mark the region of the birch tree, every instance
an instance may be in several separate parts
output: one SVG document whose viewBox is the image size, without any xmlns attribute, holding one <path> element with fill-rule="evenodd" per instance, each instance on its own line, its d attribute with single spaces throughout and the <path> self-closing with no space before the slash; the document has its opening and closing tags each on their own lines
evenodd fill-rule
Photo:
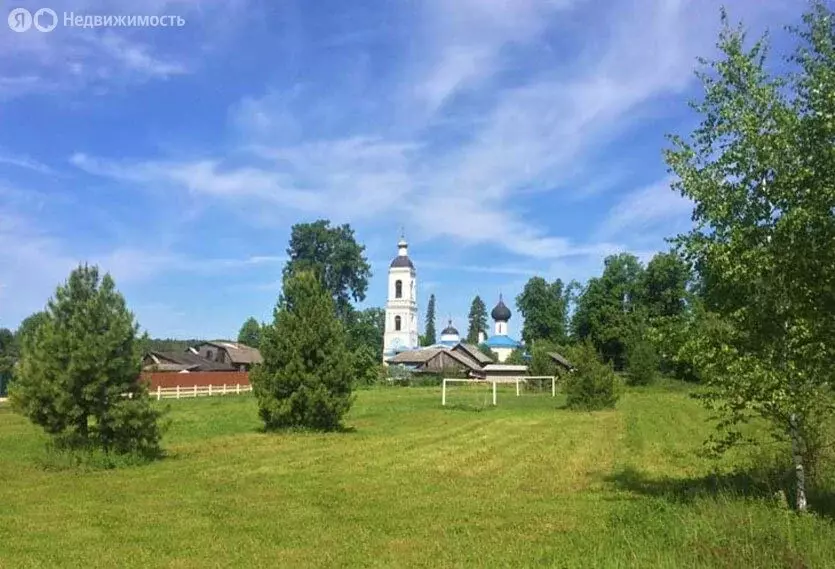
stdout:
<svg viewBox="0 0 835 569">
<path fill-rule="evenodd" d="M 798 511 L 807 509 L 806 476 L 824 442 L 824 422 L 833 409 L 831 361 L 835 347 L 835 105 L 835 30 L 831 11 L 818 1 L 804 17 L 802 28 L 792 30 L 798 44 L 789 62 L 792 70 L 781 75 L 769 72 L 767 36 L 750 43 L 742 27 L 731 27 L 724 12 L 718 46 L 722 52 L 718 61 L 700 61 L 704 98 L 693 104 L 702 121 L 689 137 L 671 136 L 672 148 L 666 152 L 667 163 L 677 179 L 673 187 L 694 202 L 694 228 L 677 242 L 699 273 L 708 321 L 691 345 L 705 388 L 703 400 L 721 413 L 720 432 L 714 439 L 718 451 L 745 438 L 741 426 L 756 416 L 766 419 L 775 437 L 790 443 L 796 486 L 795 504 Z"/>
</svg>

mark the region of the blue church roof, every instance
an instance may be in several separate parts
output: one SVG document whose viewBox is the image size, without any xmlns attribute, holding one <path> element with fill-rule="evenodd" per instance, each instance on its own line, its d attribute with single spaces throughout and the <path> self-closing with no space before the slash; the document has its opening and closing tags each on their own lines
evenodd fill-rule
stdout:
<svg viewBox="0 0 835 569">
<path fill-rule="evenodd" d="M 508 348 L 515 349 L 521 347 L 521 343 L 513 339 L 506 335 L 492 335 L 484 343 L 487 347 L 494 348 Z"/>
</svg>

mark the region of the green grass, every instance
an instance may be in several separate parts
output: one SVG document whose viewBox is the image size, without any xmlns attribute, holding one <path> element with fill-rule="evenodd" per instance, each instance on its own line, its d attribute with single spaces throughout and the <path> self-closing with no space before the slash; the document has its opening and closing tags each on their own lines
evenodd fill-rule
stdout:
<svg viewBox="0 0 835 569">
<path fill-rule="evenodd" d="M 499 408 L 485 407 L 485 390 L 460 388 L 450 395 L 451 408 L 440 408 L 440 388 L 395 388 L 361 391 L 347 420 L 348 432 L 329 434 L 260 434 L 254 400 L 250 396 L 173 401 L 166 441 L 169 458 L 149 465 L 100 471 L 42 469 L 45 437 L 20 417 L 0 408 L 0 567 L 398 567 L 820 567 L 835 566 L 835 524 L 824 515 L 797 516 L 779 505 L 768 490 L 741 476 L 713 478 L 710 473 L 749 459 L 738 453 L 717 464 L 697 454 L 709 430 L 704 413 L 682 387 L 631 389 L 612 412 L 576 413 L 564 410 L 560 398 L 528 393 L 518 399 L 505 387 L 499 395 Z"/>
</svg>

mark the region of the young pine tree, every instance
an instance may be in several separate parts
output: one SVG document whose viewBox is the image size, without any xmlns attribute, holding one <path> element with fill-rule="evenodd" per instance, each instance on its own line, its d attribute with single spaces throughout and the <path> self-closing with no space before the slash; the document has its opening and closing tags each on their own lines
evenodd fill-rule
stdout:
<svg viewBox="0 0 835 569">
<path fill-rule="evenodd" d="M 565 381 L 565 390 L 567 398 L 567 406 L 571 409 L 592 411 L 613 408 L 620 396 L 620 385 L 611 363 L 604 363 L 592 343 L 587 340 L 573 347 L 568 353 L 570 361 L 576 366 L 576 370 L 567 374 Z"/>
<path fill-rule="evenodd" d="M 486 332 L 487 328 L 487 320 L 488 318 L 486 306 L 480 297 L 476 296 L 472 302 L 468 317 L 468 323 L 467 342 L 474 344 L 479 343 L 479 336 L 480 332 Z"/>
<path fill-rule="evenodd" d="M 12 392 L 12 401 L 17 409 L 55 438 L 59 445 L 71 448 L 97 448 L 118 454 L 134 453 L 150 458 L 159 454 L 161 434 L 158 424 L 160 412 L 151 406 L 144 384 L 139 381 L 141 366 L 136 335 L 138 327 L 108 273 L 100 279 L 98 268 L 85 265 L 73 270 L 65 285 L 58 287 L 54 298 L 50 300 L 42 323 L 24 344 Z"/>
<path fill-rule="evenodd" d="M 296 427 L 324 430 L 337 430 L 340 426 L 341 420 L 352 404 L 352 357 L 345 344 L 345 336 L 341 322 L 337 318 L 331 296 L 325 290 L 314 272 L 302 271 L 288 275 L 284 282 L 283 294 L 275 310 L 274 324 L 265 327 L 261 344 L 263 363 L 255 368 L 251 375 L 254 393 L 258 401 L 259 413 L 267 430 Z"/>
<path fill-rule="evenodd" d="M 431 293 L 428 303 L 427 308 L 425 328 L 425 333 L 422 340 L 421 345 L 427 346 L 435 344 L 437 340 L 436 336 L 435 313 L 435 295 Z"/>
</svg>

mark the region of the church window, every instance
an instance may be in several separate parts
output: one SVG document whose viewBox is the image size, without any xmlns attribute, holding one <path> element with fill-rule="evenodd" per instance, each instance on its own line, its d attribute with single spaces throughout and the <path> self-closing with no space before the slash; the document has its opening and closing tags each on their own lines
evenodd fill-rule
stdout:
<svg viewBox="0 0 835 569">
<path fill-rule="evenodd" d="M 402 298 L 402 281 L 398 279 L 395 283 L 395 298 Z"/>
<path fill-rule="evenodd" d="M 401 329 L 401 317 L 399 316 L 395 316 L 395 329 L 396 331 L 400 331 Z"/>
</svg>

